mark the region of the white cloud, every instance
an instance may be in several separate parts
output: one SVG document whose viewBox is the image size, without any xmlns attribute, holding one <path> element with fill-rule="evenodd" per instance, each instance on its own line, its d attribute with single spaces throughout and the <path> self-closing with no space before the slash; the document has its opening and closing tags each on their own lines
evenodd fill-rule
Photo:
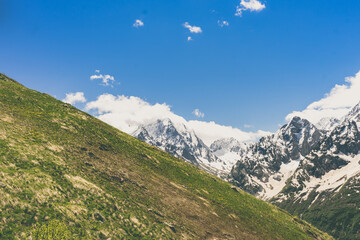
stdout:
<svg viewBox="0 0 360 240">
<path fill-rule="evenodd" d="M 199 109 L 195 109 L 193 112 L 193 113 L 196 117 L 203 118 L 204 118 L 205 114 L 200 111 Z"/>
<path fill-rule="evenodd" d="M 326 117 L 331 117 L 340 118 L 347 114 L 350 109 L 357 104 L 360 100 L 360 71 L 353 77 L 346 77 L 345 80 L 346 83 L 341 85 L 336 85 L 331 89 L 330 93 L 326 94 L 323 98 L 310 104 L 305 110 L 301 111 L 295 111 L 286 116 L 286 120 L 290 120 L 292 117 L 297 116 L 307 119 L 315 124 L 321 120 L 319 119 Z"/>
<path fill-rule="evenodd" d="M 101 79 L 102 81 L 102 85 L 107 86 L 112 86 L 112 83 L 115 82 L 114 76 L 113 76 L 106 74 L 105 75 L 101 74 L 100 75 L 100 70 L 96 70 L 94 71 L 98 74 L 95 74 L 90 76 L 90 80 L 92 80 Z"/>
<path fill-rule="evenodd" d="M 226 20 L 222 21 L 218 20 L 218 24 L 220 27 L 229 26 L 229 22 L 225 21 Z"/>
<path fill-rule="evenodd" d="M 266 6 L 258 0 L 241 0 L 239 5 L 237 7 L 235 15 L 237 16 L 241 16 L 243 11 L 262 11 Z"/>
<path fill-rule="evenodd" d="M 74 93 L 70 93 L 66 94 L 66 95 L 65 99 L 62 100 L 63 102 L 68 103 L 73 105 L 74 104 L 78 102 L 82 102 L 82 103 L 86 102 L 86 99 L 83 92 L 78 92 Z"/>
<path fill-rule="evenodd" d="M 164 103 L 162 104 L 157 103 L 153 105 L 137 97 L 132 96 L 128 97 L 123 95 L 119 96 L 115 96 L 110 94 L 104 94 L 99 96 L 96 101 L 89 102 L 86 106 L 86 110 L 95 110 L 98 118 L 123 131 L 130 134 L 136 130 L 139 125 L 150 123 L 158 119 L 163 119 L 168 118 L 178 122 L 185 122 L 185 119 L 171 112 L 170 106 Z"/>
<path fill-rule="evenodd" d="M 199 137 L 203 140 L 205 144 L 209 145 L 215 141 L 222 138 L 228 138 L 232 137 L 242 142 L 254 142 L 263 136 L 271 134 L 272 133 L 260 130 L 256 132 L 246 132 L 234 127 L 220 125 L 212 121 L 210 122 L 192 120 L 188 122 L 188 126 L 193 129 Z"/>
<path fill-rule="evenodd" d="M 269 133 L 261 131 L 253 133 L 245 132 L 232 127 L 219 125 L 214 122 L 194 121 L 187 121 L 182 117 L 172 112 L 170 106 L 164 103 L 162 104 L 151 104 L 137 97 L 131 96 L 116 96 L 109 94 L 102 94 L 97 100 L 90 102 L 86 105 L 86 110 L 90 110 L 94 111 L 98 118 L 107 123 L 129 134 L 133 133 L 139 125 L 150 123 L 159 119 L 164 119 L 169 118 L 176 124 L 184 124 L 189 128 L 193 129 L 198 136 L 208 145 L 219 138 L 233 137 L 241 141 L 254 141 L 258 138 Z"/>
<path fill-rule="evenodd" d="M 189 31 L 192 33 L 201 33 L 202 31 L 202 29 L 201 28 L 196 26 L 192 26 L 187 22 L 186 22 L 182 25 L 186 28 L 190 30 Z"/>
<path fill-rule="evenodd" d="M 244 128 L 253 128 L 254 126 L 253 125 L 245 124 L 244 123 Z"/>
<path fill-rule="evenodd" d="M 136 20 L 135 21 L 133 25 L 133 27 L 138 28 L 144 26 L 144 25 L 143 21 L 142 21 L 138 19 Z"/>
<path fill-rule="evenodd" d="M 187 39 L 187 41 L 192 41 L 193 40 L 191 36 L 188 36 Z"/>
</svg>

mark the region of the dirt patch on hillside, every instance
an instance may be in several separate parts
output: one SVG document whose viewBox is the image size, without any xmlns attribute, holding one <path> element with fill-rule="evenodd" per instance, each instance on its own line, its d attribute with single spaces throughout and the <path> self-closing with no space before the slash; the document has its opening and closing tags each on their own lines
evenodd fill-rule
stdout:
<svg viewBox="0 0 360 240">
<path fill-rule="evenodd" d="M 3 114 L 0 115 L 0 120 L 5 122 L 12 123 L 14 122 L 13 117 L 12 119 L 9 115 Z"/>
<path fill-rule="evenodd" d="M 64 150 L 65 149 L 61 146 L 52 144 L 48 144 L 47 148 L 55 152 L 60 152 Z"/>
<path fill-rule="evenodd" d="M 100 195 L 102 193 L 103 193 L 102 189 L 97 186 L 94 184 L 86 180 L 79 176 L 77 176 L 65 175 L 66 178 L 72 183 L 75 188 L 77 188 L 88 191 L 92 193 Z"/>
</svg>

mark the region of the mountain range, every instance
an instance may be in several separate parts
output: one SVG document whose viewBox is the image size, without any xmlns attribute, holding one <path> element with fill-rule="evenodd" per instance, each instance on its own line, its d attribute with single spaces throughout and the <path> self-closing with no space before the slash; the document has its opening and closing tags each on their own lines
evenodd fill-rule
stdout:
<svg viewBox="0 0 360 240">
<path fill-rule="evenodd" d="M 227 164 L 212 153 L 212 152 L 195 133 L 194 131 L 188 128 L 182 123 L 174 123 L 169 119 L 168 118 L 161 120 L 156 120 L 155 122 L 140 126 L 132 135 L 139 139 L 159 148 L 171 154 L 176 157 L 180 158 L 215 175 L 221 175 L 223 169 L 223 166 Z"/>
<path fill-rule="evenodd" d="M 202 169 L 214 175 L 219 176 L 225 179 L 229 174 L 233 166 L 240 157 L 246 148 L 246 144 L 240 142 L 233 138 L 218 139 L 208 146 L 204 143 L 190 127 L 188 127 L 183 123 L 175 122 L 167 118 L 163 119 L 159 119 L 145 125 L 140 125 L 136 131 L 131 134 L 133 136 L 152 145 L 157 147 Z"/>
<path fill-rule="evenodd" d="M 218 139 L 208 146 L 197 136 L 196 132 L 186 125 L 167 118 L 155 120 L 139 127 L 132 135 L 140 141 L 48 95 L 28 89 L 4 75 L 0 75 L 0 193 L 3 197 L 0 203 L 0 215 L 3 223 L 0 229 L 0 238 L 13 239 L 31 235 L 35 226 L 44 226 L 52 219 L 62 220 L 74 238 L 125 238 L 133 239 L 151 236 L 162 239 L 180 238 L 197 239 L 332 239 L 304 221 L 305 220 L 338 239 L 359 239 L 360 233 L 360 102 L 342 119 L 325 118 L 315 124 L 295 116 L 276 132 L 253 143 L 245 143 L 232 138 Z M 286 212 L 253 197 L 242 190 L 298 216 L 294 218 Z"/>
<path fill-rule="evenodd" d="M 323 230 L 341 239 L 358 239 L 360 235 L 359 191 L 360 167 L 360 140 L 359 136 L 360 118 L 360 103 L 341 119 L 331 118 L 324 118 L 315 124 L 299 117 L 294 117 L 274 134 L 263 137 L 254 143 L 246 143 L 240 142 L 233 138 L 217 140 L 207 147 L 196 134 L 195 132 L 185 126 L 177 126 L 168 119 L 159 120 L 155 123 L 140 127 L 133 135 L 142 140 L 220 177 L 236 186 L 257 197 L 275 204 L 307 220 Z"/>
<path fill-rule="evenodd" d="M 320 140 L 323 133 L 307 120 L 295 116 L 290 122 L 279 129 L 276 133 L 266 137 L 261 138 L 257 143 L 250 145 L 241 158 L 234 166 L 231 172 L 231 182 L 252 194 L 266 200 L 271 198 L 282 190 L 287 180 L 297 168 L 299 164 L 302 160 Z"/>
<path fill-rule="evenodd" d="M 360 102 L 344 118 L 342 122 L 324 136 L 312 149 L 301 162 L 295 172 L 288 180 L 285 187 L 270 201 L 291 212 L 302 216 L 302 218 L 314 223 L 320 228 L 332 234 L 339 239 L 358 239 L 360 236 L 360 175 Z"/>
</svg>

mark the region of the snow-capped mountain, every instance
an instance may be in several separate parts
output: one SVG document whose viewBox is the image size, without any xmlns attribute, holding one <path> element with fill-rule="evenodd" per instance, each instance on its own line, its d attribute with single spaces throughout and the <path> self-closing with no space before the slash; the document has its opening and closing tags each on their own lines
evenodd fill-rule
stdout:
<svg viewBox="0 0 360 240">
<path fill-rule="evenodd" d="M 209 147 L 205 145 L 201 139 L 196 135 L 194 131 L 186 127 L 185 124 L 172 122 L 170 119 L 159 119 L 154 122 L 146 125 L 140 126 L 132 135 L 139 139 L 159 148 L 169 153 L 209 172 L 216 175 L 222 176 L 231 170 L 232 164 L 231 166 L 225 161 L 224 161 L 213 154 Z"/>
<path fill-rule="evenodd" d="M 234 138 L 224 138 L 214 141 L 210 146 L 210 148 L 214 155 L 221 159 L 225 163 L 224 167 L 224 169 L 225 167 L 227 172 L 230 172 L 232 168 L 238 160 L 239 160 L 246 150 L 247 145 L 244 143 L 240 142 Z"/>
<path fill-rule="evenodd" d="M 304 219 L 314 223 L 315 221 L 317 226 L 326 231 L 331 230 L 340 239 L 359 239 L 360 235 L 360 194 L 360 102 L 349 113 L 339 125 L 338 125 L 328 134 L 303 158 L 295 172 L 289 179 L 285 188 L 271 200 L 273 203 L 293 213 L 300 214 Z"/>
<path fill-rule="evenodd" d="M 290 122 L 282 127 L 274 134 L 260 139 L 258 143 L 250 145 L 242 156 L 240 160 L 236 163 L 231 172 L 231 182 L 248 192 L 263 199 L 269 199 L 281 191 L 286 184 L 286 180 L 294 173 L 301 161 L 314 147 L 319 142 L 323 135 L 322 131 L 318 130 L 315 126 L 305 119 L 294 117 Z"/>
<path fill-rule="evenodd" d="M 291 193 L 296 193 L 293 197 L 303 201 L 307 199 L 311 193 L 315 191 L 317 195 L 324 191 L 337 191 L 350 178 L 360 174 L 360 103 L 355 106 L 345 118 L 343 122 L 339 125 L 314 148 L 304 159 L 299 166 L 291 180 L 287 188 L 292 188 Z M 286 189 L 276 197 L 281 201 L 287 199 L 289 196 Z"/>
<path fill-rule="evenodd" d="M 359 197 L 360 189 L 360 103 L 340 120 L 327 118 L 314 125 L 307 120 L 295 117 L 287 124 L 283 126 L 274 134 L 261 138 L 257 143 L 245 144 L 233 138 L 228 138 L 216 140 L 209 147 L 197 136 L 195 132 L 184 124 L 167 119 L 155 121 L 149 124 L 141 126 L 132 135 L 152 145 L 156 146 L 209 172 L 225 179 L 246 191 L 258 197 L 271 202 L 309 221 L 325 231 L 333 230 L 335 225 L 334 235 L 344 239 L 348 239 L 346 233 L 352 236 L 360 236 L 360 221 L 355 219 L 360 219 Z M 351 212 L 350 217 L 344 220 L 342 212 Z M 354 224 L 353 230 L 348 229 Z"/>
<path fill-rule="evenodd" d="M 352 121 L 358 124 L 357 125 L 359 128 L 360 126 L 360 101 L 345 117 L 345 123 L 346 121 L 350 122 Z"/>
<path fill-rule="evenodd" d="M 315 124 L 316 127 L 321 130 L 330 131 L 334 129 L 337 125 L 341 123 L 341 120 L 333 117 L 332 118 L 328 117 L 324 117 L 326 118 L 322 118 L 319 122 Z"/>
</svg>

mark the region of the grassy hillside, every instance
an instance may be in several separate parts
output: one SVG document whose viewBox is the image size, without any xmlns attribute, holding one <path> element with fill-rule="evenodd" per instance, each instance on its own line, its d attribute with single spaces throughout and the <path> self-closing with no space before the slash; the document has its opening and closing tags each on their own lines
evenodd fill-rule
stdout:
<svg viewBox="0 0 360 240">
<path fill-rule="evenodd" d="M 55 99 L 49 95 L 30 90 L 4 75 L 0 75 L 0 239 L 11 239 L 29 236 L 36 227 L 43 226 L 54 220 L 59 220 L 72 239 L 244 239 L 332 239 L 327 235 L 322 233 L 310 225 L 267 203 L 256 199 L 250 195 L 233 187 L 229 184 L 126 134 L 71 106 Z"/>
</svg>

